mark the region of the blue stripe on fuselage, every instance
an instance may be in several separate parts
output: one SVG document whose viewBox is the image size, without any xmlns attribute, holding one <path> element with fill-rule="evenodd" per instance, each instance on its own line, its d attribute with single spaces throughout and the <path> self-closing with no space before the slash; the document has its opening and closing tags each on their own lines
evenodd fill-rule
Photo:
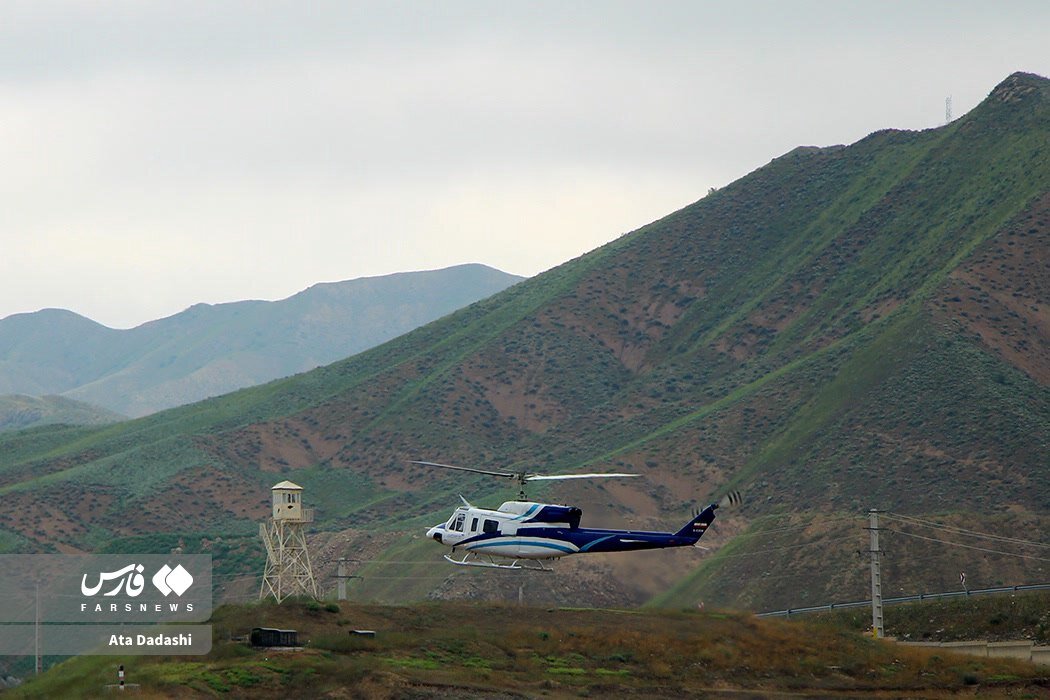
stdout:
<svg viewBox="0 0 1050 700">
<path fill-rule="evenodd" d="M 524 520 L 530 516 L 540 508 L 540 504 L 534 504 L 524 513 L 512 519 L 515 521 Z"/>
<path fill-rule="evenodd" d="M 580 547 L 580 552 L 585 552 L 589 551 L 594 547 L 599 544 L 617 536 L 615 535 L 609 535 L 597 538 Z"/>
<path fill-rule="evenodd" d="M 547 548 L 568 553 L 576 553 L 577 549 L 572 547 L 551 542 L 535 541 L 531 541 L 510 537 L 499 537 L 494 538 L 489 541 L 474 541 L 467 549 L 471 551 L 488 547 L 507 546 L 523 546 Z"/>
<path fill-rule="evenodd" d="M 548 539 L 565 541 L 577 546 L 580 552 L 603 552 L 626 551 L 692 545 L 696 540 L 664 532 L 613 530 L 557 528 L 518 528 L 517 535 L 521 537 L 540 537 Z"/>
</svg>

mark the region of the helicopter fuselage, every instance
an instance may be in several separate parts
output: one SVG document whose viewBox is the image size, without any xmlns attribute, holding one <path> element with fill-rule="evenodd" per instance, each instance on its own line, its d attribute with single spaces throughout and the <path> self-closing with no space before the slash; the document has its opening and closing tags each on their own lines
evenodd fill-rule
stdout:
<svg viewBox="0 0 1050 700">
<path fill-rule="evenodd" d="M 457 508 L 448 521 L 427 529 L 427 537 L 452 548 L 453 552 L 458 549 L 476 557 L 481 556 L 531 560 L 557 559 L 574 553 L 631 551 L 695 545 L 712 521 L 717 504 L 710 505 L 676 533 L 632 530 L 584 528 L 579 527 L 581 512 L 577 507 L 519 501 L 508 501 L 495 511 L 467 505 Z M 458 564 L 487 566 L 468 562 L 465 556 L 463 561 L 449 560 Z"/>
</svg>

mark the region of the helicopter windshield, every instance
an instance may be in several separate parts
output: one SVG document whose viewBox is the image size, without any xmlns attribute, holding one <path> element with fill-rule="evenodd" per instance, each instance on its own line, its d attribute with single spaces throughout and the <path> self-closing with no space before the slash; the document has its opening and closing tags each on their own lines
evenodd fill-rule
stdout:
<svg viewBox="0 0 1050 700">
<path fill-rule="evenodd" d="M 463 532 L 465 517 L 464 513 L 459 512 L 453 515 L 446 524 L 448 529 L 459 532 Z"/>
</svg>

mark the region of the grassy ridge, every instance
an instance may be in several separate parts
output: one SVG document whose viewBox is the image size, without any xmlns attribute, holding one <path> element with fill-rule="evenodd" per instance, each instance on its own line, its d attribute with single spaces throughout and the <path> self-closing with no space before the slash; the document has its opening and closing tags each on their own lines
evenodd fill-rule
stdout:
<svg viewBox="0 0 1050 700">
<path fill-rule="evenodd" d="M 1030 640 L 1036 644 L 1044 646 L 1050 643 L 1050 594 L 1042 590 L 1015 594 L 995 594 L 888 606 L 884 610 L 884 625 L 887 634 L 904 641 L 935 641 L 944 642 L 982 640 L 994 642 Z M 871 609 L 853 609 L 813 614 L 813 620 L 861 632 L 871 628 Z"/>
<path fill-rule="evenodd" d="M 148 657 L 124 659 L 128 678 L 150 697 L 282 697 L 347 693 L 371 697 L 577 696 L 581 695 L 667 697 L 748 693 L 865 697 L 906 696 L 943 697 L 980 689 L 985 698 L 1045 693 L 1047 680 L 1043 669 L 1014 661 L 939 654 L 873 641 L 830 624 L 757 620 L 746 615 L 721 613 L 645 613 L 611 610 L 528 609 L 499 606 L 433 604 L 408 607 L 352 606 L 289 603 L 283 606 L 221 607 L 214 613 L 214 648 L 206 658 Z M 96 697 L 114 679 L 115 657 L 78 657 L 8 693 L 12 697 Z M 226 637 L 247 633 L 254 625 L 296 629 L 305 648 L 295 652 L 253 650 Z M 371 628 L 379 633 L 373 641 L 349 636 L 353 628 Z"/>
<path fill-rule="evenodd" d="M 59 396 L 36 397 L 21 395 L 0 396 L 0 431 L 19 430 L 51 424 L 96 425 L 124 420 L 123 416 L 101 408 Z"/>
</svg>

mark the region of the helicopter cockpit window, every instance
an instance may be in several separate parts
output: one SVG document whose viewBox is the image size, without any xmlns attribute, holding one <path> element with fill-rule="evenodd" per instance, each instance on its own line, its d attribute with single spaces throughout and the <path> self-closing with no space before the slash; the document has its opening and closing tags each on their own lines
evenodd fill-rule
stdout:
<svg viewBox="0 0 1050 700">
<path fill-rule="evenodd" d="M 498 533 L 498 522 L 494 520 L 490 520 L 486 519 L 483 524 L 483 533 Z"/>
<path fill-rule="evenodd" d="M 470 530 L 472 532 L 477 532 L 478 528 L 478 518 L 474 517 L 476 518 L 473 518 L 471 523 Z"/>
<path fill-rule="evenodd" d="M 454 521 L 451 526 L 451 529 L 458 532 L 463 532 L 465 518 L 464 514 L 461 513 L 456 515 Z"/>
</svg>

